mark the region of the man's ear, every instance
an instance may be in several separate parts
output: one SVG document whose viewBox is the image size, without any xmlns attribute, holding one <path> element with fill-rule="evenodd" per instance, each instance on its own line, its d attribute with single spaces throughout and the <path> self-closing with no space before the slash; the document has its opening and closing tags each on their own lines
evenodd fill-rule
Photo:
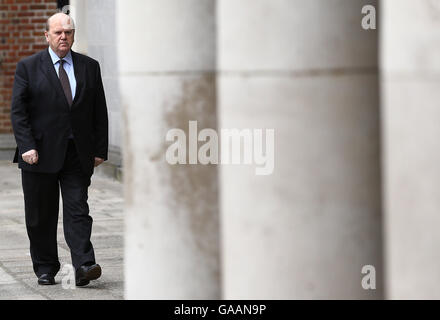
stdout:
<svg viewBox="0 0 440 320">
<path fill-rule="evenodd" d="M 44 34 L 47 42 L 49 42 L 48 36 L 48 32 L 46 31 L 45 30 Z"/>
</svg>

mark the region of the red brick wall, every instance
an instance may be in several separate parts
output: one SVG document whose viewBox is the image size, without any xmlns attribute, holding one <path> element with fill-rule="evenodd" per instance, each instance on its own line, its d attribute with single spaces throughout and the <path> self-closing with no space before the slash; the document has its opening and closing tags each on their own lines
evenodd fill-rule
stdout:
<svg viewBox="0 0 440 320">
<path fill-rule="evenodd" d="M 11 133 L 12 129 L 10 119 L 10 110 L 12 90 L 16 63 L 23 58 L 41 50 L 47 47 L 46 41 L 44 37 L 45 20 L 57 10 L 57 5 L 55 0 L 0 0 L 0 133 Z"/>
</svg>

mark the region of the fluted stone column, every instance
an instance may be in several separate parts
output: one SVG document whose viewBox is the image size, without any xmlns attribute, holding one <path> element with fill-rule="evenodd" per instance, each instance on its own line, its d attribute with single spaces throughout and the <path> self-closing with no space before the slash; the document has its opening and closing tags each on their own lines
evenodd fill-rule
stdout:
<svg viewBox="0 0 440 320">
<path fill-rule="evenodd" d="M 382 297 L 381 222 L 377 53 L 377 32 L 361 28 L 362 6 L 366 4 L 377 5 L 375 1 L 313 0 L 218 0 L 218 111 L 221 128 L 275 129 L 275 165 L 272 175 L 256 175 L 254 165 L 222 165 L 220 177 L 223 285 L 224 299 L 321 299 L 333 298 L 365 299 Z M 373 265 L 376 269 L 376 290 L 364 290 L 361 285 L 363 265 Z"/>
<path fill-rule="evenodd" d="M 397 3 L 392 1 L 382 1 L 381 56 L 382 76 L 381 80 L 383 115 L 384 151 L 383 163 L 385 183 L 384 194 L 385 209 L 386 279 L 386 297 L 390 299 L 440 299 L 440 249 L 440 121 L 440 43 L 440 2 L 425 0 L 418 1 L 404 0 Z"/>
<path fill-rule="evenodd" d="M 171 165 L 165 161 L 166 150 L 171 143 L 166 141 L 167 132 L 174 128 L 183 129 L 188 137 L 189 121 L 197 121 L 198 128 L 216 128 L 215 92 L 215 0 L 160 1 L 152 0 L 118 0 L 116 13 L 117 23 L 119 75 L 125 122 L 124 139 L 124 174 L 126 209 L 125 250 L 125 296 L 129 299 L 215 299 L 220 297 L 217 176 L 217 167 L 212 165 Z"/>
</svg>

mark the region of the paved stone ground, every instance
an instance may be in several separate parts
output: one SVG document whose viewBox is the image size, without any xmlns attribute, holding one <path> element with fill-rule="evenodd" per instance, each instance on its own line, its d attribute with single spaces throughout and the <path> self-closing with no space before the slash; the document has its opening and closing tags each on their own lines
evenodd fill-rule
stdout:
<svg viewBox="0 0 440 320">
<path fill-rule="evenodd" d="M 95 250 L 95 256 L 103 271 L 101 278 L 82 288 L 68 289 L 63 288 L 63 279 L 67 279 L 67 272 L 62 272 L 64 264 L 71 264 L 70 252 L 63 236 L 62 217 L 62 207 L 60 203 L 60 210 L 58 230 L 58 251 L 61 265 L 61 269 L 56 278 L 57 285 L 51 286 L 41 286 L 37 284 L 37 279 L 33 271 L 29 251 L 29 242 L 24 221 L 24 206 L 20 170 L 14 165 L 7 161 L 0 161 L 0 299 L 6 300 L 31 299 L 123 299 L 123 220 L 122 216 L 123 208 L 122 185 L 118 181 L 102 176 L 94 175 L 89 190 L 89 201 L 90 213 L 94 220 L 92 235 L 92 240 Z"/>
</svg>

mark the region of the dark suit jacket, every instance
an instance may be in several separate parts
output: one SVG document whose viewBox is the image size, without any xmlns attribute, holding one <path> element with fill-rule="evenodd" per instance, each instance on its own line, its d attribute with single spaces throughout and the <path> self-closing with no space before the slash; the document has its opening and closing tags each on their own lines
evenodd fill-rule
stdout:
<svg viewBox="0 0 440 320">
<path fill-rule="evenodd" d="M 74 100 L 70 109 L 47 48 L 46 49 L 20 61 L 17 65 L 13 89 L 11 112 L 12 124 L 17 146 L 14 162 L 17 162 L 20 169 L 36 172 L 54 173 L 59 171 L 63 165 L 67 147 L 69 133 L 73 132 L 75 143 L 83 171 L 87 174 L 92 175 L 94 170 L 94 157 L 100 157 L 107 161 L 108 149 L 108 115 L 99 64 L 96 60 L 86 56 L 72 51 L 72 56 L 75 76 L 77 84 Z M 37 164 L 30 165 L 23 161 L 21 155 L 32 149 L 38 150 L 39 160 Z"/>
</svg>

